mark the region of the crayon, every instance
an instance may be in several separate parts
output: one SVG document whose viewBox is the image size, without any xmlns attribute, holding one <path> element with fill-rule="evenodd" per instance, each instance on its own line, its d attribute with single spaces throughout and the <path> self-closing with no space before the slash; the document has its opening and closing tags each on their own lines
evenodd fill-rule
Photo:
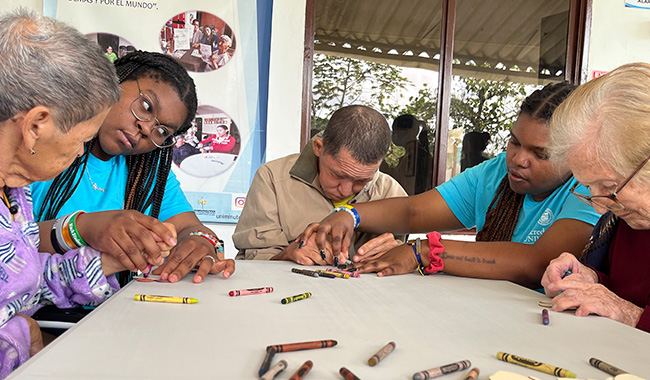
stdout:
<svg viewBox="0 0 650 380">
<path fill-rule="evenodd" d="M 549 325 L 550 322 L 549 317 L 548 309 L 543 309 L 542 312 L 542 323 L 545 325 Z"/>
<path fill-rule="evenodd" d="M 418 372 L 413 375 L 413 380 L 424 380 L 433 378 L 441 376 L 450 373 L 462 370 L 469 368 L 471 364 L 469 360 L 464 360 L 458 362 L 452 363 L 442 366 L 423 371 Z"/>
<path fill-rule="evenodd" d="M 319 252 L 322 259 L 322 260 L 326 260 L 326 257 L 325 250 L 321 249 Z"/>
<path fill-rule="evenodd" d="M 290 270 L 294 273 L 296 273 L 314 277 L 318 277 L 318 273 L 316 271 L 312 270 L 303 269 L 297 268 L 293 268 Z"/>
<path fill-rule="evenodd" d="M 151 278 L 142 278 L 136 277 L 135 280 L 139 282 L 155 282 L 155 279 Z"/>
<path fill-rule="evenodd" d="M 300 240 L 298 247 L 298 249 L 301 249 L 302 248 L 304 244 L 304 240 Z"/>
<path fill-rule="evenodd" d="M 266 354 L 259 371 L 259 376 L 261 377 L 262 376 L 268 371 L 273 358 L 276 352 L 273 348 L 268 348 L 267 346 Z"/>
<path fill-rule="evenodd" d="M 192 304 L 200 302 L 196 298 L 182 297 L 163 296 L 157 295 L 143 295 L 135 294 L 135 301 L 157 302 L 170 303 L 177 303 Z"/>
<path fill-rule="evenodd" d="M 382 348 L 367 361 L 370 366 L 374 366 L 382 360 L 390 353 L 395 349 L 396 345 L 395 343 L 391 341 L 386 345 Z"/>
<path fill-rule="evenodd" d="M 272 367 L 262 376 L 261 375 L 260 380 L 272 380 L 281 372 L 285 369 L 286 369 L 288 365 L 286 360 L 283 359 L 278 362 Z"/>
<path fill-rule="evenodd" d="M 472 368 L 464 380 L 476 380 L 478 377 L 480 373 L 480 371 L 479 369 L 475 367 L 476 368 Z"/>
<path fill-rule="evenodd" d="M 351 372 L 351 371 L 344 367 L 341 367 L 339 371 L 339 372 L 343 377 L 346 380 L 360 380 L 360 378 L 359 378 Z"/>
<path fill-rule="evenodd" d="M 613 376 L 616 376 L 622 374 L 626 374 L 627 372 L 611 365 L 600 360 L 595 358 L 590 358 L 589 363 L 593 366 Z"/>
<path fill-rule="evenodd" d="M 272 348 L 278 353 L 283 352 L 289 352 L 303 350 L 316 349 L 333 347 L 337 345 L 337 340 L 322 340 L 320 341 L 314 341 L 295 343 L 275 345 L 267 346 L 267 349 Z"/>
<path fill-rule="evenodd" d="M 520 365 L 525 367 L 556 376 L 557 377 L 565 377 L 576 378 L 575 374 L 568 370 L 553 366 L 521 357 L 501 352 L 497 352 L 497 359 L 514 364 Z"/>
<path fill-rule="evenodd" d="M 334 256 L 334 265 L 338 267 L 339 265 L 339 260 L 337 255 L 335 258 Z"/>
<path fill-rule="evenodd" d="M 263 287 L 261 288 L 255 288 L 236 290 L 230 291 L 229 294 L 231 296 L 241 296 L 245 295 L 264 294 L 273 292 L 273 287 Z"/>
<path fill-rule="evenodd" d="M 307 360 L 290 378 L 289 380 L 302 380 L 309 372 L 312 368 L 313 366 L 313 362 L 309 360 Z"/>
<path fill-rule="evenodd" d="M 344 274 L 336 272 L 333 272 L 325 270 L 316 270 L 320 277 L 322 273 L 323 274 L 327 274 L 331 275 L 335 277 L 347 279 L 351 276 L 348 274 Z"/>
<path fill-rule="evenodd" d="M 286 304 L 305 299 L 309 298 L 312 294 L 309 292 L 305 292 L 307 293 L 304 293 L 288 297 L 282 299 L 281 302 L 282 304 Z"/>
<path fill-rule="evenodd" d="M 325 271 L 328 272 L 338 273 L 350 275 L 348 276 L 357 278 L 360 277 L 360 274 L 349 270 L 353 268 L 348 268 L 348 270 L 342 270 L 330 268 L 326 268 Z"/>
<path fill-rule="evenodd" d="M 332 273 L 317 272 L 318 276 L 318 277 L 327 278 L 336 278 L 336 275 Z"/>
</svg>

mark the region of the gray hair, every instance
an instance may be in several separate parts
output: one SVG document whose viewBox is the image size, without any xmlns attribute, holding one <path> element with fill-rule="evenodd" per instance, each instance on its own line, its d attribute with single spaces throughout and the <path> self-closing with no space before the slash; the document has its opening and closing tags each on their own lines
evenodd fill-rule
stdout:
<svg viewBox="0 0 650 380">
<path fill-rule="evenodd" d="M 391 132 L 387 122 L 383 115 L 372 108 L 360 105 L 354 105 L 341 108 L 332 115 L 323 133 L 323 143 L 324 153 L 336 157 L 343 147 L 355 160 L 364 165 L 374 165 L 381 161 L 387 153 L 391 142 Z"/>
<path fill-rule="evenodd" d="M 73 28 L 59 21 L 46 17 L 37 15 L 24 9 L 20 9 L 12 13 L 0 16 L 0 55 L 4 60 L 0 74 L 0 122 L 5 121 L 24 111 L 28 111 L 37 106 L 44 106 L 50 109 L 54 121 L 58 128 L 65 132 L 81 122 L 88 120 L 117 102 L 120 96 L 120 89 L 114 67 L 106 57 L 97 43 L 91 41 Z"/>
<path fill-rule="evenodd" d="M 566 161 L 574 151 L 585 151 L 589 158 L 606 163 L 617 173 L 623 177 L 627 176 L 646 158 L 650 155 L 650 65 L 646 63 L 630 63 L 622 66 L 598 78 L 592 80 L 580 86 L 558 107 L 551 120 L 550 146 L 549 151 L 553 160 Z M 647 168 L 638 175 L 649 182 L 650 178 Z"/>
</svg>

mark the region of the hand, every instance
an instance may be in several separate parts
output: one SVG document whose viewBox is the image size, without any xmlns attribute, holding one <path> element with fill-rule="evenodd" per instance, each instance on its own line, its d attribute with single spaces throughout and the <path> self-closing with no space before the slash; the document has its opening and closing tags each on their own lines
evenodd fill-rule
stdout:
<svg viewBox="0 0 650 380">
<path fill-rule="evenodd" d="M 621 298 L 601 284 L 597 284 L 580 281 L 571 280 L 572 274 L 562 281 L 562 293 L 555 297 L 552 302 L 552 310 L 557 311 L 563 311 L 568 309 L 577 308 L 575 316 L 586 316 L 590 314 L 594 314 L 606 317 L 623 323 L 633 327 L 637 325 L 643 311 L 643 309 Z"/>
<path fill-rule="evenodd" d="M 280 260 L 286 260 L 295 262 L 301 265 L 309 266 L 314 265 L 333 265 L 334 263 L 333 256 L 331 252 L 331 248 L 328 244 L 324 249 L 325 253 L 325 259 L 321 256 L 320 251 L 315 241 L 316 235 L 312 234 L 308 239 L 303 239 L 301 235 L 293 242 L 280 254 L 275 259 Z M 302 241 L 302 248 L 298 248 L 300 245 Z"/>
<path fill-rule="evenodd" d="M 17 313 L 15 316 L 21 317 L 25 319 L 29 325 L 30 335 L 30 348 L 29 352 L 30 356 L 34 356 L 37 353 L 44 348 L 43 340 L 41 331 L 39 326 L 36 320 L 21 313 Z"/>
<path fill-rule="evenodd" d="M 115 210 L 81 214 L 77 219 L 77 227 L 83 239 L 92 247 L 118 259 L 122 266 L 130 271 L 145 270 L 149 264 L 154 265 L 159 265 L 163 263 L 162 251 L 168 251 L 176 245 L 176 232 L 172 225 L 165 225 L 156 219 L 133 210 Z"/>
<path fill-rule="evenodd" d="M 357 254 L 351 259 L 355 262 L 362 262 L 378 258 L 393 248 L 394 248 L 400 244 L 394 237 L 393 233 L 385 233 L 368 241 L 357 250 Z"/>
<path fill-rule="evenodd" d="M 598 277 L 593 270 L 580 263 L 574 255 L 565 251 L 558 257 L 550 262 L 542 277 L 541 283 L 544 288 L 545 292 L 548 297 L 554 297 L 563 290 L 564 278 L 568 281 L 576 281 L 595 284 L 598 283 Z M 572 275 L 565 276 L 570 269 Z"/>
<path fill-rule="evenodd" d="M 157 275 L 159 274 L 161 279 L 174 283 L 179 281 L 194 268 L 198 265 L 198 269 L 192 280 L 196 283 L 201 283 L 208 274 L 217 274 L 223 272 L 223 277 L 228 278 L 235 272 L 235 262 L 231 259 L 221 259 L 216 255 L 214 246 L 204 237 L 197 235 L 188 235 L 179 240 L 178 245 L 173 249 L 169 258 L 164 264 L 154 270 L 152 273 Z M 205 256 L 210 256 L 214 258 L 214 261 Z"/>
<path fill-rule="evenodd" d="M 319 223 L 312 223 L 303 231 L 303 240 L 308 240 L 314 233 L 316 237 L 316 242 L 318 249 L 325 249 L 330 244 L 333 256 L 338 256 L 340 262 L 345 263 L 349 256 L 348 252 L 354 233 L 354 218 L 346 212 L 335 212 L 324 219 Z"/>
<path fill-rule="evenodd" d="M 359 268 L 359 272 L 362 273 L 377 272 L 378 277 L 400 274 L 411 273 L 418 267 L 418 263 L 412 248 L 409 244 L 402 244 L 388 251 L 380 257 L 360 264 L 355 264 L 355 266 Z"/>
</svg>

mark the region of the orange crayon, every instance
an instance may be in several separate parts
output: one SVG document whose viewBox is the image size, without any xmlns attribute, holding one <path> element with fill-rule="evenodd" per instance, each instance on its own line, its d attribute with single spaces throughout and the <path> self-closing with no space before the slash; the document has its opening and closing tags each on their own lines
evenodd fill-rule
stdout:
<svg viewBox="0 0 650 380">
<path fill-rule="evenodd" d="M 313 362 L 309 360 L 307 360 L 290 378 L 289 380 L 302 380 L 309 372 L 312 368 L 313 366 Z"/>
</svg>

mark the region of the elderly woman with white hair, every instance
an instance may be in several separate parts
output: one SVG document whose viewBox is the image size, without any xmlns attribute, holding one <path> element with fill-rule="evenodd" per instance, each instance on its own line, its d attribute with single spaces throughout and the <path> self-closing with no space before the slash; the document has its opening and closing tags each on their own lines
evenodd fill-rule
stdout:
<svg viewBox="0 0 650 380">
<path fill-rule="evenodd" d="M 99 47 L 72 28 L 60 22 L 22 11 L 0 17 L 0 54 L 4 59 L 0 76 L 0 182 L 3 200 L 0 205 L 0 378 L 4 378 L 42 347 L 42 338 L 37 324 L 30 316 L 45 303 L 67 308 L 79 304 L 97 304 L 115 292 L 118 286 L 112 274 L 123 268 L 120 262 L 89 247 L 72 250 L 61 256 L 38 252 L 39 242 L 38 228 L 33 219 L 31 194 L 27 184 L 53 178 L 73 162 L 84 150 L 84 143 L 94 137 L 110 108 L 120 98 L 120 89 L 114 69 Z"/>
<path fill-rule="evenodd" d="M 542 283 L 546 293 L 552 299 L 552 310 L 559 311 L 575 308 L 578 316 L 597 314 L 650 332 L 650 208 L 650 143 L 650 65 L 643 63 L 632 63 L 620 67 L 579 87 L 556 111 L 551 122 L 551 158 L 568 163 L 576 179 L 590 189 L 591 197 L 575 193 L 578 198 L 594 207 L 597 212 L 603 214 L 579 262 L 572 254 L 566 253 L 551 261 L 543 276 Z"/>
</svg>

